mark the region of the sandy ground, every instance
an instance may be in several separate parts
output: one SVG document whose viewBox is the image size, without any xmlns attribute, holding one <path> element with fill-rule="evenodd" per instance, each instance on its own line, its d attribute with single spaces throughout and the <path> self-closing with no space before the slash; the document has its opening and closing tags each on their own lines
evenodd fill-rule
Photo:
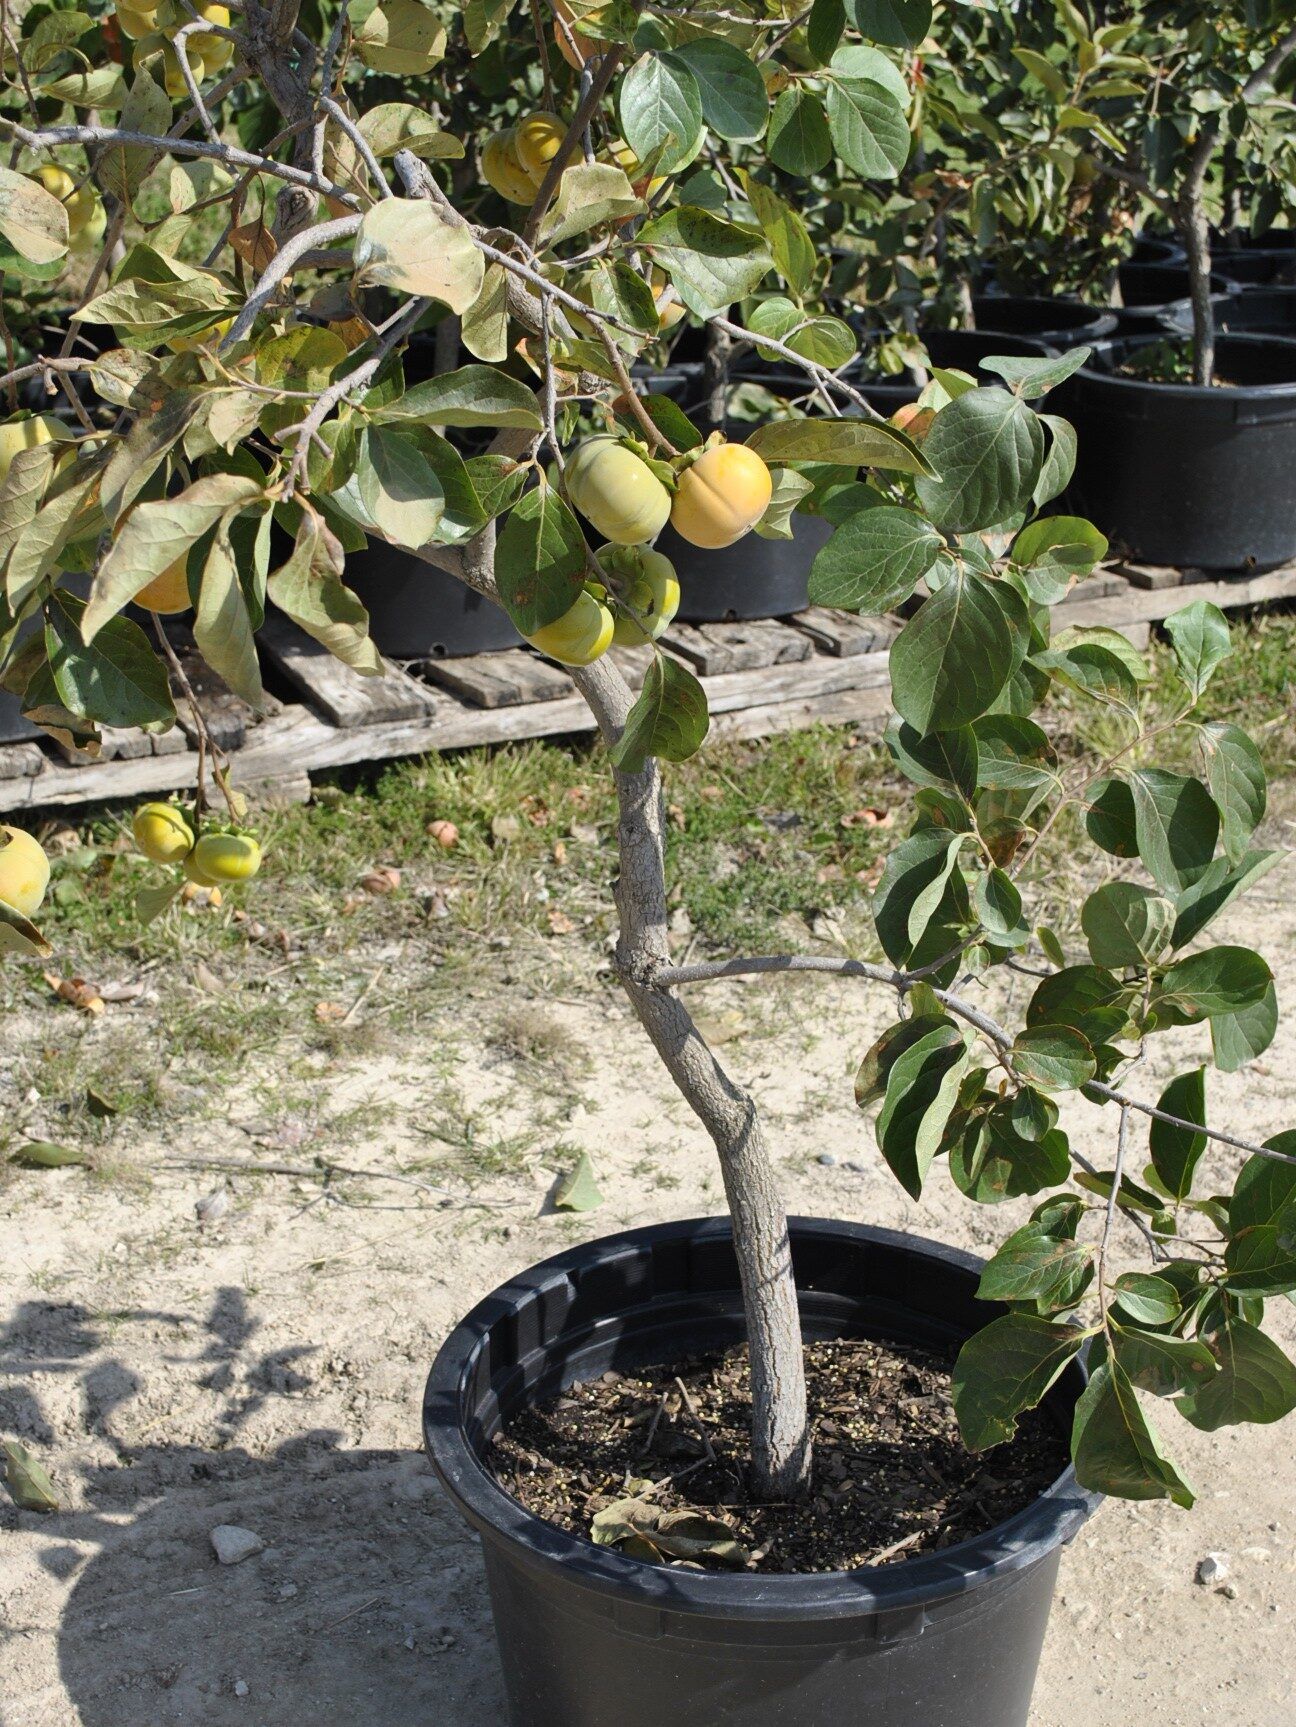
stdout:
<svg viewBox="0 0 1296 1727">
<path fill-rule="evenodd" d="M 509 1273 L 574 1241 L 642 1222 L 720 1210 L 711 1150 L 665 1082 L 613 991 L 544 1004 L 597 1063 L 578 1086 L 582 1101 L 506 1168 L 449 1209 L 388 1183 L 344 1187 L 355 1208 L 325 1202 L 316 1182 L 238 1178 L 223 1216 L 200 1227 L 193 1208 L 219 1178 L 156 1168 L 165 1146 L 126 1126 L 114 1150 L 150 1179 L 103 1179 L 79 1170 L 22 1173 L 0 1190 L 0 1432 L 34 1446 L 52 1467 L 65 1507 L 50 1517 L 0 1508 L 0 1722 L 5 1727 L 290 1727 L 358 1721 L 369 1727 L 504 1727 L 502 1691 L 478 1547 L 445 1502 L 419 1451 L 418 1398 L 432 1353 L 459 1313 Z M 1162 1434 L 1201 1494 L 1197 1512 L 1111 1503 L 1067 1551 L 1032 1718 L 1034 1727 L 1179 1727 L 1200 1721 L 1266 1727 L 1296 1720 L 1296 1426 L 1230 1430 L 1205 1437 L 1163 1410 Z M 850 1096 L 850 1075 L 885 1006 L 857 987 L 814 979 L 713 989 L 704 1007 L 731 1066 L 754 1086 L 767 1111 L 792 1208 L 912 1229 L 976 1248 L 1002 1236 L 1006 1217 L 964 1203 L 941 1175 L 920 1207 L 910 1203 L 884 1168 Z M 218 1099 L 182 1148 L 190 1154 L 306 1160 L 317 1151 L 385 1170 L 412 1166 L 464 1196 L 463 1160 L 420 1130 L 445 1097 L 445 1060 L 433 1079 L 423 1038 L 413 1048 L 317 1061 L 317 1110 L 304 1125 L 265 1125 L 251 1096 L 274 1086 L 276 1054 L 259 1057 L 241 1092 Z M 451 1080 L 464 1114 L 526 1141 L 542 1086 L 526 1064 L 447 1030 Z M 1256 1138 L 1296 1122 L 1296 1019 L 1250 1075 L 1212 1079 L 1215 1117 Z M 1266 883 L 1226 933 L 1243 940 L 1258 927 L 1296 995 L 1296 919 L 1286 874 Z M 605 1203 L 580 1219 L 552 1213 L 548 1195 L 579 1147 L 594 1156 Z M 217 1565 L 208 1536 L 222 1522 L 251 1527 L 267 1550 L 235 1567 Z M 19 1015 L 0 1031 L 0 1089 L 15 1080 L 40 1020 Z M 328 1124 L 373 1097 L 387 1106 L 368 1141 L 335 1147 Z M 1071 1124 L 1083 1148 L 1110 1163 L 1111 1115 L 1078 1105 Z M 1212 1549 L 1229 1553 L 1236 1598 L 1194 1584 L 1195 1562 Z M 1292 1310 L 1275 1303 L 1274 1330 L 1296 1342 Z M 1238 1159 L 1216 1158 L 1221 1183 Z M 1146 1077 L 1150 1096 L 1170 1069 Z"/>
</svg>

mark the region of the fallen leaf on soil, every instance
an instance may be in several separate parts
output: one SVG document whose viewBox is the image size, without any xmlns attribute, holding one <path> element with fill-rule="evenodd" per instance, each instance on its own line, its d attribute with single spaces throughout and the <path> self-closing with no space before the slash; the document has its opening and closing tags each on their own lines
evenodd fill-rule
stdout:
<svg viewBox="0 0 1296 1727">
<path fill-rule="evenodd" d="M 514 815 L 505 815 L 492 818 L 490 826 L 492 838 L 500 842 L 505 842 L 518 838 L 522 830 L 521 823 L 518 817 Z"/>
<path fill-rule="evenodd" d="M 401 871 L 391 866 L 382 866 L 362 875 L 359 884 L 364 891 L 375 896 L 381 896 L 394 892 L 401 884 Z"/>
<path fill-rule="evenodd" d="M 227 986 L 203 961 L 199 960 L 196 964 L 194 970 L 194 980 L 198 987 L 207 993 L 222 994 L 226 992 Z"/>
<path fill-rule="evenodd" d="M 112 983 L 101 986 L 99 993 L 104 1002 L 119 1003 L 127 1003 L 141 998 L 144 994 L 144 984 L 137 982 L 132 983 Z"/>
<path fill-rule="evenodd" d="M 732 1529 L 721 1519 L 691 1509 L 664 1510 L 649 1499 L 636 1496 L 624 1497 L 593 1516 L 590 1535 L 595 1544 L 617 1547 L 628 1556 L 653 1562 L 694 1561 L 705 1556 L 733 1569 L 745 1569 L 752 1555 L 736 1538 Z M 653 1483 L 634 1480 L 628 1484 L 642 1493 L 651 1489 Z"/>
<path fill-rule="evenodd" d="M 90 1160 L 84 1151 L 63 1146 L 52 1142 L 32 1141 L 20 1146 L 10 1154 L 10 1161 L 22 1167 L 47 1169 L 87 1164 Z"/>
<path fill-rule="evenodd" d="M 602 1195 L 596 1183 L 592 1162 L 588 1153 L 583 1152 L 572 1170 L 563 1178 L 554 1195 L 553 1203 L 555 1209 L 582 1212 L 594 1209 L 602 1203 Z"/>
<path fill-rule="evenodd" d="M 744 1035 L 749 1029 L 748 1023 L 742 1014 L 735 1010 L 729 1010 L 716 1016 L 698 1016 L 695 1021 L 698 1030 L 709 1044 L 717 1046 L 732 1042 Z"/>
<path fill-rule="evenodd" d="M 105 1010 L 105 1005 L 97 986 L 91 985 L 82 978 L 63 979 L 52 973 L 46 972 L 43 977 L 59 999 L 91 1015 L 101 1015 Z"/>
<path fill-rule="evenodd" d="M 59 1500 L 49 1475 L 36 1456 L 18 1441 L 5 1441 L 3 1447 L 7 1462 L 6 1483 L 16 1505 L 25 1510 L 48 1512 L 59 1510 Z"/>
<path fill-rule="evenodd" d="M 550 908 L 547 914 L 547 919 L 551 933 L 558 935 L 572 934 L 576 927 L 572 919 L 559 908 Z"/>
<path fill-rule="evenodd" d="M 92 1087 L 88 1087 L 86 1093 L 86 1105 L 90 1114 L 99 1119 L 107 1119 L 116 1115 L 119 1111 L 117 1105 Z"/>
<path fill-rule="evenodd" d="M 848 829 L 860 826 L 871 828 L 888 828 L 894 825 L 895 815 L 894 810 L 886 810 L 876 806 L 865 806 L 842 817 L 839 825 Z"/>
<path fill-rule="evenodd" d="M 315 1005 L 314 1016 L 318 1023 L 333 1023 L 344 1018 L 347 1010 L 339 1004 L 330 1000 L 322 1000 Z"/>
<path fill-rule="evenodd" d="M 425 831 L 444 849 L 453 849 L 457 844 L 460 836 L 456 824 L 447 820 L 438 819 L 429 822 Z"/>
<path fill-rule="evenodd" d="M 566 862 L 567 850 L 565 841 L 559 839 L 554 842 L 551 853 L 554 863 L 560 866 Z"/>
</svg>

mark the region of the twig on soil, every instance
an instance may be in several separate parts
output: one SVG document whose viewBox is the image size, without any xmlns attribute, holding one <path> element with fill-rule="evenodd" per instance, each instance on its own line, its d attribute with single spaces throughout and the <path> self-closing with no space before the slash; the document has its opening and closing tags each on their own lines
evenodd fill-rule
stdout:
<svg viewBox="0 0 1296 1727">
<path fill-rule="evenodd" d="M 504 1200 L 498 1201 L 472 1198 L 455 1199 L 448 1189 L 401 1173 L 341 1165 L 321 1159 L 310 1165 L 228 1159 L 194 1158 L 170 1158 L 162 1161 L 161 1168 L 198 1169 L 233 1171 L 253 1175 L 277 1175 L 301 1179 L 330 1181 L 335 1177 L 390 1181 L 438 1196 L 440 1209 L 479 1207 L 489 1209 L 510 1208 L 521 1202 Z"/>
<path fill-rule="evenodd" d="M 687 1388 L 680 1376 L 675 1376 L 674 1382 L 681 1396 L 686 1411 L 695 1427 L 704 1446 L 707 1460 L 714 1463 L 716 1459 L 713 1444 Z"/>
</svg>

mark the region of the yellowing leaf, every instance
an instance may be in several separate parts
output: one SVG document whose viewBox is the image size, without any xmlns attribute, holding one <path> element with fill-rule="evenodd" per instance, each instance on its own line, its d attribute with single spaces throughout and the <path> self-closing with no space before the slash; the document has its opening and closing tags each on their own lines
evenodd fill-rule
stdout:
<svg viewBox="0 0 1296 1727">
<path fill-rule="evenodd" d="M 354 251 L 358 275 L 368 284 L 382 285 L 447 304 L 456 313 L 464 313 L 477 300 L 484 282 L 485 262 L 468 229 L 449 224 L 430 203 L 423 200 L 383 199 L 363 216 Z"/>
<path fill-rule="evenodd" d="M 24 259 L 37 264 L 48 264 L 66 256 L 69 244 L 68 214 L 65 206 L 39 183 L 6 167 L 0 167 L 0 233 Z"/>
<path fill-rule="evenodd" d="M 428 71 L 443 58 L 446 47 L 446 31 L 433 12 L 415 0 L 387 0 L 387 4 L 372 12 L 356 36 L 356 47 L 362 62 L 373 70 L 399 75 L 419 75 Z"/>
</svg>

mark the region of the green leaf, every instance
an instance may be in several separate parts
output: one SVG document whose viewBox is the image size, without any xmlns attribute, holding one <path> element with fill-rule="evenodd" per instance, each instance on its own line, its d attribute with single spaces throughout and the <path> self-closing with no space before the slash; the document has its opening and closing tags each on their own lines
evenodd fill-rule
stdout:
<svg viewBox="0 0 1296 1727">
<path fill-rule="evenodd" d="M 929 889 L 938 880 L 945 885 L 935 921 L 942 922 L 957 915 L 957 895 L 963 879 L 952 871 L 952 859 L 958 855 L 952 850 L 949 832 L 926 827 L 913 834 L 887 856 L 872 908 L 879 939 L 886 955 L 895 965 L 905 964 L 914 956 L 915 942 L 910 932 L 914 925 L 914 906 L 930 901 Z"/>
<path fill-rule="evenodd" d="M 908 158 L 912 138 L 904 110 L 890 90 L 870 79 L 845 81 L 834 77 L 829 83 L 826 96 L 828 126 L 835 151 L 846 166 L 865 178 L 886 181 L 898 178 Z"/>
<path fill-rule="evenodd" d="M 578 161 L 564 170 L 557 193 L 542 226 L 540 240 L 543 250 L 596 228 L 644 214 L 646 207 L 634 191 L 623 169 L 613 164 Z"/>
<path fill-rule="evenodd" d="M 1229 1240 L 1225 1257 L 1231 1291 L 1258 1294 L 1281 1293 L 1296 1288 L 1296 1166 L 1258 1155 L 1251 1156 L 1238 1176 L 1229 1207 Z M 1265 1142 L 1271 1149 L 1296 1155 L 1296 1134 L 1287 1131 Z"/>
<path fill-rule="evenodd" d="M 651 662 L 642 689 L 628 715 L 622 737 L 609 752 L 613 765 L 629 775 L 640 772 L 650 756 L 676 762 L 685 761 L 701 747 L 710 725 L 705 694 L 699 681 L 678 659 L 658 653 Z"/>
<path fill-rule="evenodd" d="M 1232 653 L 1229 625 L 1222 611 L 1211 602 L 1197 601 L 1166 617 L 1164 626 L 1170 638 L 1179 674 L 1193 699 L 1199 699 L 1217 666 Z"/>
<path fill-rule="evenodd" d="M 1097 966 L 1077 965 L 1064 967 L 1043 980 L 1036 988 L 1027 1006 L 1026 1021 L 1028 1027 L 1066 1025 L 1078 1030 L 1094 1047 L 1119 1033 L 1127 1017 L 1127 1003 L 1134 990 Z"/>
<path fill-rule="evenodd" d="M 1242 1423 L 1268 1424 L 1281 1420 L 1296 1407 L 1296 1368 L 1283 1352 L 1259 1327 L 1226 1314 L 1218 1330 L 1203 1339 L 1220 1368 L 1211 1381 L 1180 1399 L 1178 1409 L 1193 1426 L 1211 1433 L 1224 1426 Z"/>
<path fill-rule="evenodd" d="M 1070 482 L 1074 472 L 1078 448 L 1077 436 L 1071 423 L 1062 417 L 1041 413 L 1037 417 L 1049 435 L 1048 447 L 1032 495 L 1032 502 L 1037 509 L 1060 495 Z"/>
<path fill-rule="evenodd" d="M 818 255 L 802 217 L 772 189 L 750 174 L 744 174 L 743 183 L 757 220 L 768 242 L 776 269 L 793 293 L 803 295 L 813 281 Z M 832 0 L 840 6 L 841 0 Z"/>
<path fill-rule="evenodd" d="M 59 1510 L 59 1500 L 49 1474 L 34 1453 L 18 1441 L 4 1441 L 2 1447 L 6 1460 L 6 1485 L 15 1504 L 26 1511 L 53 1512 Z"/>
<path fill-rule="evenodd" d="M 500 599 L 520 633 L 527 637 L 563 616 L 574 605 L 581 590 L 587 567 L 587 549 L 578 521 L 554 489 L 543 484 L 524 494 L 512 511 L 497 541 L 495 575 Z"/>
<path fill-rule="evenodd" d="M 1190 955 L 1169 968 L 1161 979 L 1153 999 L 1154 1007 L 1168 1005 L 1192 1017 L 1234 1012 L 1259 1000 L 1272 982 L 1272 974 L 1264 959 L 1252 950 L 1238 946 L 1221 945 Z"/>
<path fill-rule="evenodd" d="M 224 473 L 201 478 L 173 497 L 137 504 L 126 518 L 113 545 L 97 571 L 83 620 L 83 631 L 88 642 L 150 581 L 160 574 L 215 526 L 228 509 L 248 506 L 264 497 L 263 484 L 238 474 Z"/>
<path fill-rule="evenodd" d="M 262 707 L 264 699 L 253 625 L 239 571 L 239 565 L 230 536 L 230 518 L 227 514 L 219 523 L 204 565 L 193 627 L 194 639 L 204 659 L 234 692 L 254 708 Z"/>
<path fill-rule="evenodd" d="M 1214 1376 L 1218 1369 L 1215 1359 L 1203 1344 L 1169 1335 L 1131 1329 L 1113 1322 L 1111 1329 L 1112 1350 L 1116 1362 L 1135 1387 L 1165 1397 L 1199 1387 Z"/>
<path fill-rule="evenodd" d="M 383 538 L 414 551 L 431 541 L 440 524 L 445 508 L 444 490 L 417 436 L 399 427 L 372 423 L 361 435 L 357 448 L 355 479 L 357 492 L 367 517 Z"/>
<path fill-rule="evenodd" d="M 108 726 L 156 731 L 168 729 L 176 717 L 165 668 L 140 626 L 120 616 L 110 619 L 89 644 L 82 639 L 87 607 L 61 587 L 48 598 L 45 609 L 45 643 L 50 672 L 61 703 L 70 713 Z"/>
<path fill-rule="evenodd" d="M 1092 698 L 1119 708 L 1131 716 L 1137 716 L 1139 700 L 1138 683 L 1124 657 L 1107 643 L 1086 639 L 1068 641 L 1059 637 L 1055 645 L 1035 656 L 1035 664 L 1068 687 Z"/>
<path fill-rule="evenodd" d="M 843 522 L 816 555 L 809 577 L 809 597 L 812 604 L 843 608 L 870 615 L 881 615 L 908 600 L 945 545 L 943 538 L 916 512 L 897 506 L 883 505 L 861 511 Z"/>
<path fill-rule="evenodd" d="M 1133 1384 L 1119 1363 L 1105 1363 L 1096 1368 L 1076 1407 L 1072 1440 L 1072 1451 L 1078 1482 L 1089 1489 L 1135 1500 L 1168 1498 L 1187 1510 L 1192 1506 L 1195 1495 L 1171 1461 L 1160 1452 L 1158 1438 L 1142 1412 Z"/>
<path fill-rule="evenodd" d="M 364 214 L 355 240 L 354 255 L 357 276 L 366 284 L 385 286 L 400 292 L 441 302 L 458 314 L 470 309 L 483 288 L 485 261 L 468 228 L 452 224 L 426 199 L 380 198 Z"/>
<path fill-rule="evenodd" d="M 1138 848 L 1134 801 L 1129 785 L 1122 778 L 1110 777 L 1095 781 L 1091 789 L 1085 818 L 1087 835 L 1103 850 L 1114 856 L 1129 858 L 1138 857 Z"/>
<path fill-rule="evenodd" d="M 1027 48 L 1013 47 L 1012 56 L 1055 97 L 1062 99 L 1069 95 L 1070 85 L 1060 69 L 1042 54 Z"/>
<path fill-rule="evenodd" d="M 1080 1088 L 1095 1076 L 1096 1066 L 1093 1049 L 1083 1034 L 1073 1027 L 1064 1025 L 1040 1025 L 1024 1029 L 1015 1040 L 1009 1057 L 1014 1071 L 1021 1079 L 1047 1090 L 1066 1090 Z"/>
<path fill-rule="evenodd" d="M 553 1203 L 555 1210 L 583 1212 L 597 1208 L 603 1201 L 603 1196 L 597 1185 L 591 1158 L 587 1152 L 581 1152 L 577 1163 L 562 1179 L 554 1192 Z"/>
<path fill-rule="evenodd" d="M 1103 884 L 1088 897 L 1081 909 L 1081 924 L 1095 965 L 1117 970 L 1127 967 L 1144 967 L 1159 957 L 1169 944 L 1176 912 L 1172 902 L 1140 884 L 1118 879 Z"/>
<path fill-rule="evenodd" d="M 820 65 L 824 64 L 831 58 L 841 39 L 846 23 L 846 13 L 844 0 L 814 0 L 806 28 L 807 44 L 814 59 Z"/>
<path fill-rule="evenodd" d="M 889 753 L 909 779 L 919 786 L 953 787 L 965 797 L 971 797 L 977 786 L 977 754 L 975 737 L 970 727 L 922 736 L 894 715 L 887 727 L 885 740 Z"/>
<path fill-rule="evenodd" d="M 973 910 L 985 934 L 996 944 L 1024 945 L 1029 933 L 1023 921 L 1021 895 L 1010 877 L 1001 868 L 993 867 L 978 877 L 973 896 Z"/>
<path fill-rule="evenodd" d="M 463 144 L 458 138 L 440 129 L 434 117 L 424 109 L 402 102 L 377 103 L 359 117 L 357 129 L 378 159 L 392 156 L 399 150 L 405 150 L 425 160 L 462 159 L 465 153 Z"/>
<path fill-rule="evenodd" d="M 934 1031 L 945 1029 L 956 1029 L 953 1021 L 940 1014 L 915 1014 L 890 1027 L 880 1036 L 865 1054 L 855 1080 L 855 1099 L 858 1107 L 865 1109 L 884 1098 L 890 1071 L 901 1054 Z"/>
<path fill-rule="evenodd" d="M 1249 735 L 1240 726 L 1223 722 L 1214 722 L 1200 727 L 1199 737 L 1202 745 L 1208 787 L 1221 817 L 1221 834 L 1226 855 L 1232 864 L 1239 864 L 1246 853 L 1248 841 L 1265 812 L 1267 801 L 1266 777 L 1259 752 Z"/>
<path fill-rule="evenodd" d="M 964 725 L 987 712 L 1013 670 L 1013 637 L 990 582 L 962 568 L 928 597 L 906 623 L 891 648 L 890 671 L 894 704 L 901 717 L 923 735 Z"/>
<path fill-rule="evenodd" d="M 973 532 L 1003 523 L 1028 505 L 1044 460 L 1044 434 L 1039 418 L 1020 399 L 1001 389 L 978 389 L 964 393 L 937 414 L 922 448 L 936 475 L 917 480 L 918 499 L 937 526 L 948 533 Z"/>
<path fill-rule="evenodd" d="M 638 240 L 667 272 L 682 302 L 701 319 L 726 314 L 731 304 L 754 291 L 773 263 L 763 235 L 758 229 L 733 223 L 697 206 L 681 206 L 648 220 L 639 231 Z"/>
<path fill-rule="evenodd" d="M 368 634 L 368 612 L 356 596 L 342 581 L 344 558 L 341 546 L 319 516 L 303 509 L 292 553 L 280 568 L 270 574 L 267 584 L 268 597 L 275 605 L 338 659 L 365 675 L 383 675 L 383 662 Z"/>
<path fill-rule="evenodd" d="M 6 167 L 0 167 L 0 234 L 24 260 L 37 265 L 48 264 L 65 257 L 69 246 L 69 229 L 67 208 L 38 181 Z"/>
<path fill-rule="evenodd" d="M 1011 1234 L 982 1270 L 977 1290 L 978 1299 L 1008 1302 L 1035 1302 L 1040 1313 L 1046 1315 L 1075 1307 L 1094 1276 L 1093 1248 L 1065 1239 L 1058 1239 L 1034 1221 Z"/>
<path fill-rule="evenodd" d="M 1196 778 L 1156 768 L 1141 768 L 1129 774 L 1128 784 L 1133 798 L 1138 855 L 1160 888 L 1175 893 L 1192 885 L 1207 869 L 1214 855 L 1219 829 L 1219 812 L 1204 786 Z"/>
<path fill-rule="evenodd" d="M 147 70 L 137 73 L 121 110 L 119 124 L 123 132 L 156 136 L 169 130 L 172 119 L 172 105 L 169 97 Z M 98 152 L 95 164 L 95 178 L 101 188 L 121 200 L 129 208 L 146 172 L 154 159 L 153 152 L 145 146 L 106 146 Z"/>
<path fill-rule="evenodd" d="M 622 78 L 617 104 L 622 135 L 641 162 L 658 153 L 658 173 L 673 174 L 687 166 L 699 152 L 705 131 L 701 88 L 689 64 L 676 52 L 643 54 Z"/>
<path fill-rule="evenodd" d="M 46 957 L 52 952 L 52 948 L 35 924 L 5 901 L 0 898 L 0 955 L 10 952 L 18 953 L 26 957 Z M 25 703 L 23 711 L 31 711 Z"/>
<path fill-rule="evenodd" d="M 73 1166 L 84 1166 L 90 1163 L 89 1155 L 83 1150 L 45 1141 L 29 1141 L 18 1146 L 9 1156 L 9 1161 L 21 1167 L 36 1169 L 52 1169 Z"/>
<path fill-rule="evenodd" d="M 940 1026 L 900 1053 L 889 1068 L 883 1105 L 875 1125 L 876 1139 L 886 1161 L 911 1198 L 920 1199 L 923 1181 L 938 1150 L 957 1101 L 959 1088 L 970 1061 L 962 1035 L 954 1026 Z"/>
<path fill-rule="evenodd" d="M 1272 984 L 1257 1001 L 1231 1013 L 1212 1016 L 1210 1023 L 1213 1059 L 1217 1068 L 1224 1072 L 1235 1072 L 1269 1048 L 1277 1031 L 1278 1011 L 1275 989 Z"/>
<path fill-rule="evenodd" d="M 745 442 L 769 464 L 800 462 L 869 467 L 914 474 L 929 474 L 932 468 L 923 452 L 901 431 L 882 422 L 869 422 L 857 419 L 806 418 L 769 421 L 759 426 Z"/>
<path fill-rule="evenodd" d="M 1025 358 L 1014 356 L 990 356 L 980 362 L 981 367 L 1002 377 L 1013 393 L 1025 400 L 1038 399 L 1056 387 L 1084 365 L 1092 351 L 1088 346 L 1081 346 L 1056 357 L 1042 358 Z"/>
<path fill-rule="evenodd" d="M 901 109 L 907 112 L 914 97 L 904 73 L 894 60 L 875 46 L 865 43 L 851 42 L 840 45 L 831 57 L 830 72 L 846 83 L 872 82 L 879 85 L 892 96 Z"/>
<path fill-rule="evenodd" d="M 954 1370 L 952 1384 L 953 1402 L 963 1442 L 970 1451 L 979 1452 L 1013 1439 L 1020 1413 L 1037 1406 L 1091 1334 L 1024 1313 L 1011 1313 L 992 1322 L 963 1343 Z"/>
<path fill-rule="evenodd" d="M 1051 605 L 1062 599 L 1075 582 L 1089 575 L 1107 554 L 1108 542 L 1090 523 L 1074 516 L 1040 517 L 1023 528 L 1014 541 L 1010 553 L 1011 560 L 1023 570 L 1026 586 L 1031 598 L 1042 604 Z"/>
<path fill-rule="evenodd" d="M 986 789 L 1041 794 L 1051 791 L 1057 783 L 1056 758 L 1047 734 L 1033 720 L 1007 715 L 986 715 L 971 723 L 977 750 L 977 782 Z"/>
<path fill-rule="evenodd" d="M 1207 1135 L 1152 1118 L 1149 1132 L 1149 1147 L 1153 1167 L 1171 1197 L 1180 1200 L 1187 1198 L 1191 1191 L 1196 1167 L 1208 1144 Z M 1171 1080 L 1161 1094 L 1157 1106 L 1162 1112 L 1204 1127 L 1206 1122 L 1205 1068 L 1199 1067 Z"/>
<path fill-rule="evenodd" d="M 1253 851 L 1246 854 L 1235 869 L 1226 857 L 1217 858 L 1175 901 L 1176 918 L 1172 936 L 1172 946 L 1177 949 L 1186 945 L 1198 936 L 1219 913 L 1239 895 L 1270 871 L 1286 854 L 1279 851 Z"/>
<path fill-rule="evenodd" d="M 888 46 L 903 48 L 917 47 L 926 36 L 931 26 L 933 8 L 930 0 L 850 0 L 856 25 L 862 35 L 870 41 Z"/>
<path fill-rule="evenodd" d="M 1115 1304 L 1121 1313 L 1137 1325 L 1171 1325 L 1179 1315 L 1181 1307 L 1180 1295 L 1174 1284 L 1165 1278 L 1146 1273 L 1128 1272 L 1117 1277 L 1114 1282 Z"/>
<path fill-rule="evenodd" d="M 415 420 L 426 426 L 514 428 L 539 431 L 544 423 L 533 391 L 520 381 L 489 365 L 471 364 L 420 383 L 378 411 L 374 417 L 380 420 Z"/>
<path fill-rule="evenodd" d="M 995 1109 L 979 1129 L 950 1151 L 950 1172 L 959 1190 L 978 1203 L 993 1204 L 1054 1187 L 1067 1180 L 1071 1168 L 1069 1144 L 1064 1132 L 1052 1127 L 1040 1135 L 1023 1133 L 1015 1125 L 1009 1114 Z"/>
<path fill-rule="evenodd" d="M 702 115 L 711 130 L 730 142 L 752 142 L 764 136 L 769 113 L 769 100 L 761 73 L 750 55 L 718 37 L 700 37 L 676 47 L 671 58 L 685 64 L 694 76 L 700 96 Z"/>
<path fill-rule="evenodd" d="M 821 171 L 833 157 L 834 144 L 822 103 L 816 94 L 801 84 L 796 84 L 781 93 L 775 102 L 768 126 L 767 148 L 770 160 L 787 173 L 806 178 Z"/>
</svg>

